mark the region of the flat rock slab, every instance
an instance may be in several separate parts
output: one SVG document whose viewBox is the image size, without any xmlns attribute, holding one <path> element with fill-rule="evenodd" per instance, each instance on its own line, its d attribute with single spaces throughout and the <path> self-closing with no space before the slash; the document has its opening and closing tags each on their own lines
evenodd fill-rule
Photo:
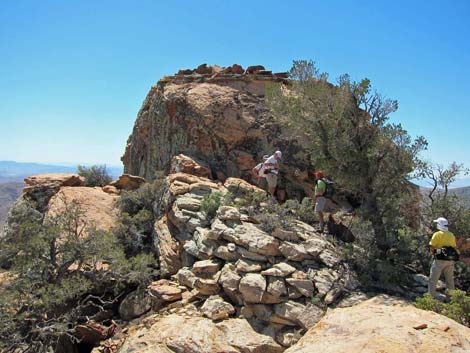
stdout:
<svg viewBox="0 0 470 353">
<path fill-rule="evenodd" d="M 65 173 L 49 173 L 47 174 L 42 174 L 30 176 L 25 178 L 24 181 L 28 186 L 32 186 L 45 185 L 56 184 L 59 186 L 85 186 L 85 179 L 77 174 Z"/>
<path fill-rule="evenodd" d="M 470 329 L 448 318 L 432 312 L 418 309 L 412 305 L 401 300 L 386 296 L 379 296 L 348 308 L 339 308 L 329 311 L 326 316 L 305 334 L 297 344 L 287 349 L 284 353 L 335 353 L 339 352 L 358 353 L 370 353 L 374 352 L 391 353 L 462 353 L 470 351 Z M 423 328 L 418 330 L 417 326 Z"/>
<path fill-rule="evenodd" d="M 156 322 L 148 328 L 142 328 L 133 333 L 126 341 L 118 352 L 123 353 L 166 353 L 170 352 L 189 353 L 280 353 L 285 350 L 270 337 L 256 333 L 245 319 L 229 319 L 217 324 L 209 319 L 201 317 L 181 316 L 173 314 L 165 317 L 155 318 Z"/>
<path fill-rule="evenodd" d="M 221 235 L 226 240 L 247 248 L 251 252 L 265 256 L 277 256 L 281 255 L 279 248 L 280 245 L 279 240 L 269 235 L 251 223 L 244 222 L 244 223 L 235 227 L 234 232 L 225 232 Z"/>
<path fill-rule="evenodd" d="M 150 293 L 165 302 L 170 302 L 178 300 L 182 298 L 182 291 L 180 288 L 170 285 L 162 283 L 162 280 L 151 283 L 148 287 Z"/>
<path fill-rule="evenodd" d="M 218 272 L 221 266 L 219 262 L 215 261 L 216 260 L 208 259 L 210 260 L 206 260 L 198 261 L 193 264 L 192 271 L 195 274 L 213 274 Z"/>
</svg>

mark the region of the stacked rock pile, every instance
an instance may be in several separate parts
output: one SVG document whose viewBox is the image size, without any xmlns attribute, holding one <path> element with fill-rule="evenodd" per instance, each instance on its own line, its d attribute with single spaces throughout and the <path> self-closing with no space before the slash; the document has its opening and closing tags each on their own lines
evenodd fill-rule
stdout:
<svg viewBox="0 0 470 353">
<path fill-rule="evenodd" d="M 155 310 L 164 310 L 169 307 L 180 308 L 192 303 L 196 305 L 199 314 L 216 321 L 234 317 L 246 318 L 258 332 L 270 335 L 281 345 L 289 346 L 295 342 L 296 333 L 305 331 L 320 320 L 328 306 L 338 305 L 340 301 L 351 297 L 364 299 L 358 292 L 359 283 L 332 242 L 309 225 L 299 221 L 294 221 L 290 230 L 276 229 L 271 234 L 263 231 L 256 220 L 241 208 L 221 205 L 211 219 L 200 209 L 204 196 L 214 192 L 230 192 L 238 197 L 245 197 L 252 193 L 264 193 L 264 191 L 240 179 L 228 178 L 223 185 L 206 178 L 179 172 L 168 175 L 168 213 L 155 224 L 155 243 L 163 277 L 168 278 L 152 283 L 147 290 L 152 298 L 152 305 Z"/>
</svg>

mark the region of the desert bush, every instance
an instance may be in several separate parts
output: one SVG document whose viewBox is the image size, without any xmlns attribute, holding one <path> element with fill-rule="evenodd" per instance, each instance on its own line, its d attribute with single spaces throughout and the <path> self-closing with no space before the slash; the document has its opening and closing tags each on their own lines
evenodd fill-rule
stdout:
<svg viewBox="0 0 470 353">
<path fill-rule="evenodd" d="M 354 234 L 360 234 L 354 243 L 339 244 L 346 259 L 359 276 L 360 281 L 363 285 L 371 290 L 376 290 L 393 292 L 400 286 L 405 286 L 409 284 L 409 278 L 406 268 L 415 258 L 409 243 L 404 240 L 409 238 L 409 234 L 413 234 L 408 229 L 404 228 L 399 232 L 403 235 L 398 239 L 403 239 L 396 242 L 394 247 L 389 249 L 384 256 L 380 250 L 375 245 L 375 236 L 373 230 L 372 225 L 360 218 L 355 218 L 350 227 Z"/>
<path fill-rule="evenodd" d="M 211 193 L 204 195 L 203 199 L 201 203 L 201 210 L 206 214 L 208 218 L 213 218 L 216 214 L 216 212 L 221 205 L 222 205 L 223 194 L 220 192 L 211 192 Z"/>
<path fill-rule="evenodd" d="M 465 326 L 470 327 L 470 296 L 467 296 L 465 292 L 460 290 L 450 290 L 450 302 L 446 303 L 440 301 L 434 298 L 430 295 L 426 294 L 421 298 L 417 298 L 415 302 L 416 307 L 425 310 L 433 311 L 450 318 Z"/>
<path fill-rule="evenodd" d="M 107 173 L 106 165 L 94 165 L 89 167 L 78 165 L 77 168 L 77 173 L 81 176 L 85 178 L 85 185 L 90 187 L 99 186 L 104 186 L 110 183 L 112 180 L 111 176 Z"/>
<path fill-rule="evenodd" d="M 0 267 L 7 268 L 11 265 L 11 261 L 16 253 L 14 248 L 13 248 L 7 244 L 19 241 L 21 234 L 21 227 L 25 220 L 38 223 L 42 221 L 43 215 L 36 210 L 32 203 L 21 198 L 13 204 L 8 215 L 7 222 L 4 227 L 3 235 L 0 239 Z"/>
<path fill-rule="evenodd" d="M 298 202 L 298 200 L 287 200 L 284 205 L 284 209 L 285 208 L 289 209 L 296 218 L 308 224 L 312 225 L 318 221 L 316 214 L 314 210 L 315 206 L 311 198 L 305 197 L 302 202 Z"/>
<path fill-rule="evenodd" d="M 127 256 L 135 256 L 142 252 L 151 252 L 152 248 L 152 241 L 153 227 L 156 220 L 160 215 L 163 204 L 163 198 L 166 188 L 166 184 L 164 178 L 160 175 L 151 183 L 146 183 L 136 190 L 128 191 L 123 192 L 119 200 L 120 215 L 118 224 L 115 229 L 115 233 L 120 241 L 124 245 Z"/>
<path fill-rule="evenodd" d="M 266 202 L 261 204 L 258 215 L 254 217 L 261 223 L 259 225 L 261 229 L 268 233 L 273 232 L 276 228 L 280 228 L 286 230 L 292 230 L 292 223 L 295 219 L 294 214 L 287 204 L 281 205 L 271 198 L 268 198 Z"/>
<path fill-rule="evenodd" d="M 229 192 L 222 192 L 216 191 L 204 195 L 204 196 L 201 202 L 201 211 L 205 213 L 209 219 L 215 217 L 217 211 L 220 206 L 231 206 L 240 207 L 236 204 L 235 199 L 233 194 Z"/>
</svg>

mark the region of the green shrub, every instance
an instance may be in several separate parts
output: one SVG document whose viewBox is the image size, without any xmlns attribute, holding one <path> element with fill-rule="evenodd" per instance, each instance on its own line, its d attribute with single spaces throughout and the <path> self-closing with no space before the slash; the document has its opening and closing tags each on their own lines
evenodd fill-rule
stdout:
<svg viewBox="0 0 470 353">
<path fill-rule="evenodd" d="M 77 170 L 79 175 L 85 178 L 85 185 L 90 187 L 99 186 L 104 186 L 110 183 L 112 180 L 111 176 L 107 173 L 106 165 L 94 165 L 89 167 L 78 165 Z"/>
<path fill-rule="evenodd" d="M 409 264 L 412 257 L 411 249 L 407 247 L 407 243 L 398 244 L 387 251 L 386 256 L 381 256 L 381 252 L 375 245 L 376 240 L 373 232 L 371 223 L 364 220 L 358 217 L 354 219 L 350 226 L 353 233 L 359 235 L 354 243 L 346 244 L 338 244 L 341 248 L 344 256 L 358 275 L 362 284 L 372 290 L 382 290 L 389 291 L 396 286 L 407 285 L 409 280 L 408 276 L 404 275 L 405 271 L 405 265 Z"/>
<path fill-rule="evenodd" d="M 294 217 L 295 217 L 301 221 L 306 223 L 312 225 L 318 221 L 314 208 L 315 206 L 311 198 L 305 197 L 300 204 L 297 200 L 287 200 L 283 206 L 291 211 Z"/>
<path fill-rule="evenodd" d="M 287 204 L 282 205 L 278 204 L 274 199 L 268 198 L 266 202 L 262 203 L 260 208 L 259 213 L 255 218 L 260 222 L 260 228 L 266 232 L 269 233 L 273 232 L 276 228 L 280 228 L 286 230 L 292 230 L 292 223 L 295 219 L 294 214 Z"/>
<path fill-rule="evenodd" d="M 465 292 L 460 290 L 450 290 L 450 303 L 444 303 L 434 298 L 430 295 L 426 294 L 421 298 L 417 298 L 415 302 L 416 307 L 425 310 L 433 311 L 450 318 L 465 326 L 470 327 L 470 296 L 467 296 Z"/>
<path fill-rule="evenodd" d="M 127 256 L 134 256 L 142 252 L 150 252 L 152 248 L 152 240 L 153 228 L 155 221 L 159 216 L 161 212 L 166 183 L 163 177 L 158 177 L 153 183 L 146 183 L 136 190 L 128 191 L 123 192 L 119 200 L 119 207 L 121 212 L 119 221 L 116 229 L 116 233 L 122 244 L 124 245 Z"/>
<path fill-rule="evenodd" d="M 121 212 L 126 213 L 132 216 L 136 214 L 141 210 L 153 211 L 153 206 L 155 199 L 156 195 L 156 191 L 153 185 L 154 184 L 146 183 L 142 185 L 142 186 L 135 190 L 127 191 L 122 192 L 121 196 L 119 200 L 119 205 Z"/>
<path fill-rule="evenodd" d="M 204 195 L 203 199 L 201 203 L 201 210 L 206 214 L 208 218 L 214 218 L 218 209 L 222 204 L 224 196 L 221 192 L 211 192 L 211 193 Z"/>
</svg>

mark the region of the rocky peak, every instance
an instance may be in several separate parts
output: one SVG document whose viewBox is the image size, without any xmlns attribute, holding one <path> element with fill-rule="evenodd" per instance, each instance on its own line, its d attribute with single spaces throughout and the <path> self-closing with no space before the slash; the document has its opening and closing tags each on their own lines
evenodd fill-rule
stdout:
<svg viewBox="0 0 470 353">
<path fill-rule="evenodd" d="M 133 131 L 128 140 L 123 159 L 125 172 L 152 180 L 156 171 L 170 172 L 172 158 L 180 154 L 196 159 L 210 168 L 212 172 L 211 178 L 223 181 L 230 176 L 250 180 L 250 170 L 262 160 L 262 156 L 280 149 L 284 152 L 281 168 L 282 177 L 278 186 L 279 198 L 304 196 L 312 193 L 313 181 L 307 172 L 314 167 L 310 164 L 309 147 L 303 142 L 284 135 L 280 125 L 272 118 L 265 101 L 266 88 L 271 84 L 279 82 L 286 83 L 287 73 L 273 73 L 260 65 L 243 68 L 236 64 L 229 67 L 208 66 L 204 64 L 197 68 L 180 70 L 176 75 L 164 77 L 150 90 L 138 114 Z"/>
</svg>

